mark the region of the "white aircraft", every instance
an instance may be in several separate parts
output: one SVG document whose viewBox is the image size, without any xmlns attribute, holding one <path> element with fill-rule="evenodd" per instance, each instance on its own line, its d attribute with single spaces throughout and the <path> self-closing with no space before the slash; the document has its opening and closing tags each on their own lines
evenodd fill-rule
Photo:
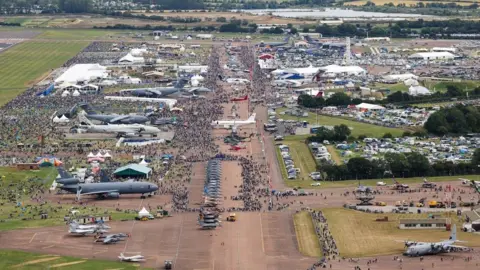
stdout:
<svg viewBox="0 0 480 270">
<path fill-rule="evenodd" d="M 115 133 L 121 136 L 130 136 L 146 134 L 150 134 L 155 136 L 161 131 L 156 127 L 138 124 L 115 124 L 111 125 L 109 124 L 107 125 L 81 125 L 80 128 L 85 129 L 89 132 L 106 133 Z"/>
<path fill-rule="evenodd" d="M 106 230 L 111 228 L 110 227 L 106 225 L 102 224 L 88 225 L 81 225 L 76 222 L 73 222 L 69 224 L 69 234 L 74 235 L 80 236 L 84 236 L 90 234 L 99 233 L 97 232 L 104 233 L 108 231 Z"/>
<path fill-rule="evenodd" d="M 245 84 L 249 83 L 249 80 L 248 79 L 238 78 L 228 78 L 227 80 L 226 78 L 226 82 L 230 84 Z"/>
<path fill-rule="evenodd" d="M 480 187 L 480 181 L 471 180 L 463 178 L 460 178 L 458 179 L 462 181 L 462 184 L 466 185 L 469 184 L 473 187 L 475 185 L 476 187 Z"/>
<path fill-rule="evenodd" d="M 379 182 L 377 182 L 376 185 L 379 186 L 386 186 L 386 183 L 381 181 Z"/>
<path fill-rule="evenodd" d="M 124 255 L 122 252 L 118 257 L 121 261 L 132 262 L 141 262 L 145 261 L 145 257 L 141 255 L 128 256 L 124 256 Z"/>
<path fill-rule="evenodd" d="M 246 120 L 225 120 L 213 121 L 211 125 L 217 128 L 227 128 L 225 129 L 236 128 L 245 125 L 254 124 L 256 123 L 255 116 L 256 118 L 256 113 L 254 113 Z"/>
<path fill-rule="evenodd" d="M 459 251 L 465 251 L 470 249 L 467 247 L 454 245 L 455 242 L 461 242 L 456 239 L 456 225 L 454 224 L 449 240 L 446 240 L 439 242 L 428 243 L 422 242 L 411 244 L 403 255 L 408 256 L 415 256 L 434 255 L 438 254 Z"/>
</svg>

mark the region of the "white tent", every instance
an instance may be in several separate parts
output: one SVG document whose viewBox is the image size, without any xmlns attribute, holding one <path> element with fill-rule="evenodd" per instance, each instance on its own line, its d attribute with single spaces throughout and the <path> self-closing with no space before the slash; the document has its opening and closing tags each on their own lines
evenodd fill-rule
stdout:
<svg viewBox="0 0 480 270">
<path fill-rule="evenodd" d="M 356 108 L 360 109 L 375 110 L 384 110 L 385 108 L 385 107 L 378 105 L 366 103 L 363 103 L 356 105 Z"/>
<path fill-rule="evenodd" d="M 366 74 L 366 70 L 358 66 L 343 66 L 333 65 L 330 65 L 320 68 L 322 70 L 328 75 L 344 74 L 353 75 L 362 75 Z"/>
<path fill-rule="evenodd" d="M 61 122 L 60 118 L 57 117 L 59 116 L 55 116 L 53 119 L 54 124 L 55 123 L 57 123 Z"/>
<path fill-rule="evenodd" d="M 105 158 L 111 158 L 112 157 L 111 154 L 110 155 L 107 151 L 103 156 Z"/>
<path fill-rule="evenodd" d="M 91 151 L 87 156 L 87 158 L 91 158 L 95 157 L 95 156 Z"/>
<path fill-rule="evenodd" d="M 146 162 L 143 158 L 142 161 L 137 164 L 141 165 L 146 166 L 150 163 Z"/>
<path fill-rule="evenodd" d="M 415 86 L 419 85 L 418 81 L 412 78 L 405 80 L 404 83 L 406 86 Z"/>
<path fill-rule="evenodd" d="M 424 95 L 430 95 L 431 93 L 428 89 L 422 86 L 416 85 L 418 86 L 413 86 L 413 85 L 409 87 L 409 94 L 413 96 Z"/>
<path fill-rule="evenodd" d="M 64 115 L 62 115 L 59 120 L 61 121 L 59 122 L 69 122 L 69 119 Z"/>
<path fill-rule="evenodd" d="M 66 97 L 66 96 L 70 95 L 70 92 L 66 90 L 62 92 L 64 93 L 61 94 L 62 97 Z"/>
<path fill-rule="evenodd" d="M 384 76 L 384 79 L 388 81 L 402 81 L 410 79 L 418 79 L 418 76 L 415 75 L 410 73 L 406 73 L 404 74 L 393 74 Z"/>
<path fill-rule="evenodd" d="M 148 217 L 150 214 L 145 208 L 144 206 L 142 209 L 142 210 L 139 211 L 138 216 L 140 218 L 144 217 Z"/>
<path fill-rule="evenodd" d="M 76 97 L 79 96 L 80 96 L 80 92 L 77 90 L 75 90 L 72 95 Z"/>
<path fill-rule="evenodd" d="M 103 158 L 104 156 L 99 152 L 94 156 L 96 157 Z"/>
<path fill-rule="evenodd" d="M 140 63 L 144 63 L 144 58 L 142 57 L 136 57 L 129 53 L 127 55 L 121 58 L 118 62 L 120 64 L 127 64 Z"/>
</svg>

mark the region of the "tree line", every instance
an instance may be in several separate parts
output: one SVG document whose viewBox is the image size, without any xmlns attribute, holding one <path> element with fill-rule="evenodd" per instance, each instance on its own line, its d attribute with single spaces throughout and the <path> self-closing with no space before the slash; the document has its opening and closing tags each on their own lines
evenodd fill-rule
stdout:
<svg viewBox="0 0 480 270">
<path fill-rule="evenodd" d="M 346 94 L 342 92 L 338 92 L 330 96 L 329 98 L 325 99 L 322 97 L 315 97 L 310 95 L 304 94 L 300 95 L 297 100 L 297 104 L 304 107 L 309 108 L 322 108 L 326 106 L 340 106 L 357 105 L 363 102 L 358 98 L 353 98 L 353 99 Z"/>
<path fill-rule="evenodd" d="M 416 152 L 406 153 L 386 153 L 384 158 L 374 159 L 370 160 L 362 157 L 358 157 L 350 158 L 346 164 L 339 165 L 331 164 L 327 162 L 322 162 L 317 166 L 319 171 L 327 173 L 326 180 L 339 181 L 353 179 L 376 179 L 392 177 L 400 178 L 415 177 L 442 176 L 461 175 L 476 174 L 480 173 L 480 169 L 478 167 L 480 163 L 480 149 L 477 148 L 470 163 L 454 163 L 450 161 L 439 161 L 431 164 L 428 159 L 422 154 Z"/>
<path fill-rule="evenodd" d="M 430 95 L 426 95 L 414 96 L 409 94 L 405 92 L 398 91 L 388 95 L 386 101 L 389 103 L 406 103 L 404 104 L 413 103 L 438 102 L 453 99 L 451 98 L 464 99 L 468 97 L 473 98 L 480 97 L 480 87 L 478 87 L 473 90 L 468 92 L 455 85 L 447 85 L 447 91 L 443 93 L 441 92 L 435 92 Z"/>
<path fill-rule="evenodd" d="M 456 134 L 480 133 L 480 112 L 479 107 L 471 106 L 458 105 L 451 108 L 443 108 L 436 112 L 431 115 L 425 123 L 424 128 L 429 132 L 437 135 Z"/>
</svg>

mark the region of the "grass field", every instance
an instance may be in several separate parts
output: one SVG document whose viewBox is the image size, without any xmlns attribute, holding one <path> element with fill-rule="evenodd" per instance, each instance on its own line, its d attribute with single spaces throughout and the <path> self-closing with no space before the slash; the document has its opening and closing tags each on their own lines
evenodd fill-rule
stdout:
<svg viewBox="0 0 480 270">
<path fill-rule="evenodd" d="M 333 181 L 321 181 L 321 187 L 312 187 L 309 185 L 315 182 L 309 179 L 303 181 L 301 180 L 289 180 L 285 181 L 287 185 L 291 187 L 310 188 L 342 188 L 349 187 L 353 188 L 358 186 L 359 180 Z M 432 182 L 457 181 L 459 178 L 463 178 L 475 180 L 480 180 L 480 175 L 459 175 L 455 176 L 447 176 L 431 177 L 427 177 L 428 180 Z M 388 184 L 393 184 L 390 179 L 371 179 L 367 180 L 360 180 L 360 183 L 365 186 L 376 186 L 376 182 L 382 181 Z M 416 177 L 412 178 L 407 178 L 397 179 L 399 182 L 407 184 L 420 183 L 423 181 L 423 177 Z"/>
<path fill-rule="evenodd" d="M 315 231 L 311 216 L 308 212 L 304 211 L 294 214 L 294 223 L 297 240 L 300 252 L 305 256 L 316 257 L 321 257 L 321 250 L 319 242 L 317 237 Z"/>
<path fill-rule="evenodd" d="M 54 68 L 58 68 L 69 59 L 74 56 L 86 46 L 88 45 L 88 42 L 36 42 L 32 41 L 18 44 L 0 54 L 0 79 L 0 106 L 3 105 L 15 97 L 42 77 L 48 75 Z"/>
<path fill-rule="evenodd" d="M 409 87 L 407 86 L 402 82 L 401 83 L 391 84 L 375 83 L 375 86 L 372 86 L 373 89 L 389 89 L 391 94 L 392 93 L 399 91 L 403 92 L 407 92 Z"/>
<path fill-rule="evenodd" d="M 310 179 L 309 174 L 312 172 L 316 171 L 316 163 L 310 152 L 307 145 L 303 141 L 297 140 L 285 140 L 281 143 L 290 147 L 290 154 L 295 165 L 295 167 L 300 169 L 300 173 L 297 174 L 297 181 L 305 181 Z M 276 146 L 277 156 L 278 162 L 280 163 L 280 167 L 282 171 L 282 175 L 287 182 L 291 180 L 287 180 L 287 172 L 282 158 L 280 154 L 280 150 Z"/>
<path fill-rule="evenodd" d="M 338 165 L 344 164 L 343 163 L 342 159 L 337 150 L 336 150 L 334 146 L 330 145 L 329 145 L 326 147 L 331 156 L 332 160 Z"/>
<path fill-rule="evenodd" d="M 58 256 L 56 255 L 46 255 L 34 253 L 6 250 L 0 250 L 0 269 L 54 269 L 85 270 L 108 269 L 120 269 L 127 270 L 140 269 L 138 265 L 112 261 L 100 260 L 88 260 L 79 258 Z M 142 267 L 141 269 L 148 269 Z"/>
<path fill-rule="evenodd" d="M 35 38 L 40 39 L 63 40 L 93 40 L 101 38 L 105 38 L 105 39 L 109 36 L 119 35 L 129 33 L 126 31 L 117 30 L 119 31 L 112 30 L 112 31 L 107 30 L 91 29 L 57 29 L 55 30 L 47 30 L 42 33 Z"/>
<path fill-rule="evenodd" d="M 480 81 L 470 81 L 450 82 L 445 82 L 431 81 L 427 81 L 423 83 L 424 86 L 432 91 L 438 91 L 443 92 L 447 91 L 447 87 L 451 85 L 451 86 L 455 86 L 462 90 L 465 90 L 470 91 L 480 86 Z"/>
<path fill-rule="evenodd" d="M 357 137 L 360 135 L 364 135 L 368 137 L 382 137 L 386 133 L 391 133 L 395 137 L 401 136 L 403 134 L 404 130 L 397 128 L 391 128 L 374 125 L 355 121 L 342 118 L 319 115 L 318 120 L 319 125 L 332 126 L 344 124 L 351 128 L 351 135 Z M 285 120 L 294 120 L 307 121 L 314 126 L 317 118 L 314 113 L 309 113 L 309 117 L 299 117 L 288 115 L 282 115 L 278 114 L 278 113 L 287 110 L 283 108 L 281 109 L 277 109 L 277 113 L 277 117 L 281 118 Z"/>
<path fill-rule="evenodd" d="M 389 3 L 394 3 L 394 5 L 403 4 L 405 4 L 407 7 L 411 5 L 416 5 L 416 4 L 421 2 L 425 4 L 429 3 L 431 1 L 425 1 L 405 0 L 398 1 L 386 0 L 371 0 L 370 2 L 374 3 L 378 6 L 382 6 Z M 360 6 L 364 5 L 370 1 L 365 0 L 361 0 L 363 1 L 356 1 L 346 2 L 345 1 L 344 6 Z M 447 1 L 435 1 L 435 3 L 455 3 L 458 5 L 464 6 L 468 6 L 474 3 L 476 1 L 472 1 L 471 3 L 467 2 Z"/>
<path fill-rule="evenodd" d="M 56 169 L 52 167 L 48 168 L 43 168 L 37 171 L 18 171 L 14 168 L 6 167 L 0 167 L 0 231 L 34 227 L 41 227 L 61 225 L 65 224 L 64 220 L 64 216 L 68 214 L 72 206 L 70 205 L 57 205 L 53 203 L 49 203 L 41 205 L 35 202 L 30 202 L 30 190 L 41 188 L 46 189 L 50 187 L 54 179 L 57 175 Z M 113 220 L 132 219 L 135 217 L 136 213 L 128 213 L 113 211 L 107 211 L 104 209 L 93 207 L 81 207 L 77 210 L 84 215 L 100 216 L 106 213 L 111 216 Z M 40 213 L 48 213 L 48 219 L 40 219 Z M 10 199 L 10 194 L 14 194 L 14 197 Z M 40 181 L 41 185 L 35 185 Z M 22 204 L 17 207 L 17 203 Z"/>
<path fill-rule="evenodd" d="M 404 244 L 396 242 L 397 240 L 402 241 L 407 240 L 414 241 L 435 242 L 448 239 L 451 233 L 444 230 L 404 230 L 398 229 L 398 220 L 402 218 L 427 218 L 429 214 L 395 214 L 391 213 L 377 214 L 372 214 L 351 210 L 335 208 L 336 209 L 322 209 L 328 223 L 331 233 L 335 240 L 341 256 L 350 257 L 379 256 L 377 255 L 399 254 L 404 252 Z M 461 223 L 454 214 L 450 214 L 449 218 L 457 225 L 457 236 L 459 240 L 465 240 L 469 242 L 460 244 L 471 247 L 480 246 L 480 235 L 462 232 L 460 229 Z M 376 222 L 375 219 L 379 218 L 387 216 L 389 220 L 388 222 Z"/>
</svg>

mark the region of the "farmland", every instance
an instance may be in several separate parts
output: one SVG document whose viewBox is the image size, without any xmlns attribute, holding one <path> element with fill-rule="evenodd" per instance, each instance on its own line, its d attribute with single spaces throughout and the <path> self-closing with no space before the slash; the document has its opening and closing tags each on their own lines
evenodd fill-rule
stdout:
<svg viewBox="0 0 480 270">
<path fill-rule="evenodd" d="M 402 253 L 404 250 L 404 245 L 395 241 L 411 240 L 429 242 L 434 242 L 443 239 L 448 239 L 450 233 L 443 230 L 404 230 L 398 229 L 398 220 L 404 218 L 426 218 L 428 214 L 395 214 L 391 213 L 375 214 L 370 214 L 352 210 L 332 208 L 330 209 L 322 209 L 324 215 L 327 219 L 330 230 L 337 244 L 341 256 L 348 257 L 358 257 L 394 254 Z M 458 239 L 468 239 L 467 247 L 480 246 L 480 236 L 461 231 L 457 231 Z M 451 221 L 459 226 L 462 224 L 455 215 L 450 215 Z M 377 222 L 375 219 L 387 216 L 389 221 L 385 222 Z"/>
<path fill-rule="evenodd" d="M 75 55 L 86 46 L 88 45 L 88 42 L 41 42 L 29 41 L 16 45 L 0 54 L 0 61 L 2 65 L 0 68 L 0 76 L 2 79 L 0 82 L 0 105 L 3 105 L 24 91 L 28 87 L 41 80 L 41 78 L 49 74 L 54 68 L 58 68 L 69 59 Z"/>
<path fill-rule="evenodd" d="M 360 135 L 364 135 L 368 137 L 382 137 L 386 133 L 390 133 L 394 136 L 401 136 L 404 130 L 397 128 L 391 128 L 359 122 L 342 118 L 319 115 L 318 120 L 319 125 L 329 126 L 333 126 L 343 124 L 347 125 L 351 130 L 351 135 L 357 137 Z M 316 114 L 308 112 L 308 117 L 299 117 L 288 115 L 279 115 L 279 117 L 285 120 L 294 120 L 307 121 L 311 124 L 315 124 L 317 119 Z M 287 109 L 279 109 L 278 112 L 284 111 Z"/>
</svg>

